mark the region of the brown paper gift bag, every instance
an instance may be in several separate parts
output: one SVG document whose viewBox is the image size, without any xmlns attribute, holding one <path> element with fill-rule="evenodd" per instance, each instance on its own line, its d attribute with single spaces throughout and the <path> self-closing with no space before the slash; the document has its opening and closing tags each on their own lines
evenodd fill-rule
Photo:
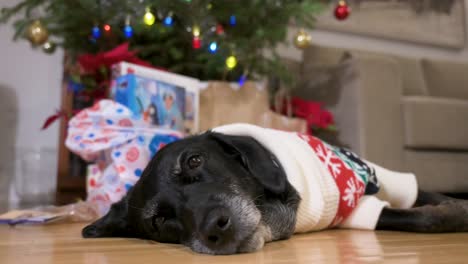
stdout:
<svg viewBox="0 0 468 264">
<path fill-rule="evenodd" d="M 305 120 L 284 116 L 270 110 L 268 92 L 267 88 L 255 82 L 246 82 L 242 87 L 237 87 L 227 82 L 210 82 L 207 87 L 200 91 L 200 131 L 204 131 L 222 125 L 234 123 L 248 123 L 281 130 L 290 131 L 306 132 L 307 128 Z"/>
<path fill-rule="evenodd" d="M 260 118 L 254 123 L 263 127 L 276 129 L 286 131 L 294 132 L 307 133 L 307 125 L 305 120 L 297 118 L 288 117 L 277 113 L 272 111 L 269 111 L 262 114 Z"/>
</svg>

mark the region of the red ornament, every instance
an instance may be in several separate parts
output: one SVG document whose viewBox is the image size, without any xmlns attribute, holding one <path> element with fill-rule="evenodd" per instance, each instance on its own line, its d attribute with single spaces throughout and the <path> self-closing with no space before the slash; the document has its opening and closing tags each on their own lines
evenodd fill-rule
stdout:
<svg viewBox="0 0 468 264">
<path fill-rule="evenodd" d="M 192 41 L 192 47 L 195 49 L 200 49 L 201 47 L 201 39 L 198 37 L 194 37 Z"/>
<path fill-rule="evenodd" d="M 335 17 L 339 20 L 344 20 L 348 17 L 351 12 L 351 9 L 346 2 L 347 1 L 339 1 L 339 2 L 335 9 L 335 13 L 334 11 Z"/>
<path fill-rule="evenodd" d="M 220 24 L 219 23 L 216 27 L 216 34 L 220 35 L 224 33 L 224 29 L 222 25 Z"/>
</svg>

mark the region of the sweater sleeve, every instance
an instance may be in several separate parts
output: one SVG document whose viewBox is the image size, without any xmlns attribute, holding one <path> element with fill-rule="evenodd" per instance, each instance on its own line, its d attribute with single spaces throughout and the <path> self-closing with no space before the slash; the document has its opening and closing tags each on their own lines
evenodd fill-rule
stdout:
<svg viewBox="0 0 468 264">
<path fill-rule="evenodd" d="M 376 226 L 381 213 L 384 207 L 389 206 L 389 203 L 380 200 L 374 196 L 364 195 L 359 201 L 356 207 L 353 211 L 339 226 L 339 228 L 361 229 L 370 230 L 374 230 Z"/>
<path fill-rule="evenodd" d="M 370 162 L 366 161 L 367 163 L 375 169 L 376 176 L 380 185 L 380 189 L 376 196 L 378 198 L 384 201 L 388 201 L 392 208 L 405 209 L 411 208 L 414 204 L 417 198 L 418 192 L 418 188 L 416 178 L 414 174 L 410 173 L 405 173 L 393 171 L 384 168 Z"/>
</svg>

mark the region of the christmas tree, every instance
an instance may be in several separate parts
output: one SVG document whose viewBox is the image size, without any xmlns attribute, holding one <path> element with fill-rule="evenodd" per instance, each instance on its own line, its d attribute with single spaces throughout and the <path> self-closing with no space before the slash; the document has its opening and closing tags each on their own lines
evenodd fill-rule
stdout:
<svg viewBox="0 0 468 264">
<path fill-rule="evenodd" d="M 16 31 L 13 39 L 28 38 L 35 48 L 41 46 L 47 52 L 53 52 L 55 45 L 63 47 L 72 58 L 85 53 L 96 53 L 110 50 L 125 42 L 129 42 L 132 50 L 137 50 L 139 58 L 170 71 L 206 80 L 226 80 L 253 79 L 270 75 L 279 76 L 286 80 L 288 76 L 275 50 L 278 43 L 285 42 L 289 25 L 312 28 L 315 16 L 321 9 L 323 0 L 252 0 L 248 1 L 230 0 L 78 0 L 71 1 L 55 0 L 23 0 L 14 6 L 2 8 L 0 18 L 3 24 L 13 18 Z M 303 48 L 311 39 L 307 36 L 298 40 L 306 42 L 298 45 Z"/>
</svg>

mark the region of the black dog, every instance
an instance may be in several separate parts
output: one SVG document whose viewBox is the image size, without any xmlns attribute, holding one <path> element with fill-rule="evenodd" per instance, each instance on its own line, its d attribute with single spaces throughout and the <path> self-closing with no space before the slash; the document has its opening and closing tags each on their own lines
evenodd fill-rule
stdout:
<svg viewBox="0 0 468 264">
<path fill-rule="evenodd" d="M 134 237 L 170 243 L 181 243 L 200 253 L 217 254 L 230 254 L 255 251 L 263 247 L 265 242 L 289 238 L 294 232 L 297 211 L 301 199 L 298 193 L 288 181 L 282 166 L 273 154 L 251 137 L 225 135 L 212 132 L 207 133 L 178 141 L 168 145 L 158 152 L 148 165 L 139 181 L 120 202 L 114 204 L 107 215 L 83 229 L 83 237 Z M 414 209 L 396 209 L 386 208 L 382 211 L 376 229 L 418 232 L 468 232 L 468 203 L 441 195 L 420 191 Z"/>
</svg>

